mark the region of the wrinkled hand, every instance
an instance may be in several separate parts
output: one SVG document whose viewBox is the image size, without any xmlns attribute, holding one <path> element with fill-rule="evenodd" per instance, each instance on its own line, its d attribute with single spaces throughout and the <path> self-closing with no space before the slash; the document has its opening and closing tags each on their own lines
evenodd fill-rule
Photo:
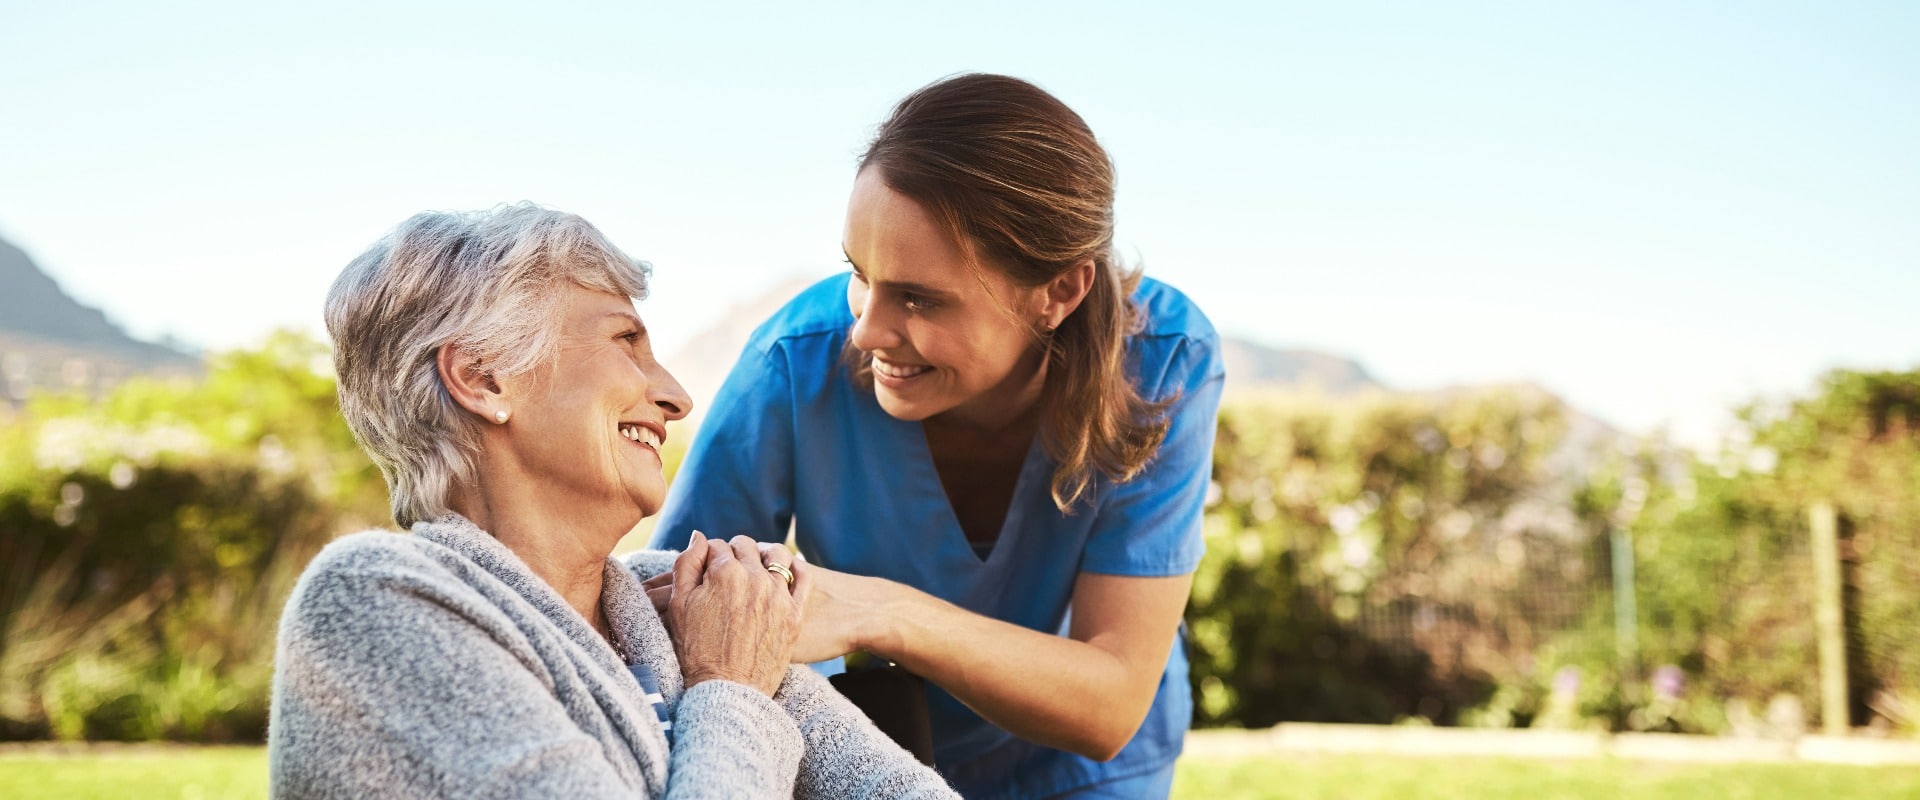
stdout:
<svg viewBox="0 0 1920 800">
<path fill-rule="evenodd" d="M 689 546 L 674 562 L 666 615 L 687 687 L 709 680 L 730 680 L 752 686 L 771 697 L 779 687 L 792 656 L 812 586 L 811 578 L 797 569 L 791 592 L 784 579 L 764 568 L 756 541 L 740 535 L 727 542 L 709 540 L 697 532 Z M 650 597 L 659 587 L 649 587 Z"/>
<path fill-rule="evenodd" d="M 670 636 L 672 632 L 671 620 L 668 616 L 669 603 L 673 595 L 674 572 L 670 569 L 643 580 L 642 585 L 650 601 L 668 628 Z M 787 564 L 794 572 L 797 585 L 805 556 L 790 549 L 783 544 L 767 542 L 760 542 L 758 547 L 763 565 L 776 560 Z M 783 554 L 787 558 L 777 558 Z"/>
</svg>

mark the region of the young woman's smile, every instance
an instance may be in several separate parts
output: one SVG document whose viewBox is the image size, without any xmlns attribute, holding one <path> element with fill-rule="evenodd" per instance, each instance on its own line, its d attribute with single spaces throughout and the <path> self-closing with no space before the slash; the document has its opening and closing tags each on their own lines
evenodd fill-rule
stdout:
<svg viewBox="0 0 1920 800">
<path fill-rule="evenodd" d="M 930 373 L 933 368 L 924 365 L 896 363 L 875 355 L 873 361 L 873 367 L 877 380 L 883 381 L 892 386 L 904 386 L 913 379 Z"/>
</svg>

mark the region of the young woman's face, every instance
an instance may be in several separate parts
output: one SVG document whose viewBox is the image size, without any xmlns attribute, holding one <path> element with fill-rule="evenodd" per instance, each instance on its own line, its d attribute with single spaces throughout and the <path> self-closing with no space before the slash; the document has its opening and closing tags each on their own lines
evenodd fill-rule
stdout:
<svg viewBox="0 0 1920 800">
<path fill-rule="evenodd" d="M 846 220 L 843 245 L 854 274 L 848 286 L 848 304 L 856 320 L 851 335 L 854 346 L 871 355 L 876 395 L 884 411 L 899 419 L 917 421 L 948 414 L 955 419 L 989 425 L 1005 415 L 1008 399 L 1024 396 L 1042 361 L 1033 328 L 1038 319 L 1042 290 L 1016 286 L 997 270 L 971 268 L 960 246 L 923 206 L 888 187 L 877 169 L 866 169 L 857 176 Z"/>
<path fill-rule="evenodd" d="M 514 382 L 517 396 L 507 432 L 512 434 L 509 443 L 529 472 L 553 484 L 546 490 L 576 507 L 637 519 L 659 511 L 667 491 L 659 448 L 666 438 L 666 422 L 683 418 L 692 406 L 685 392 L 652 353 L 647 331 L 628 298 L 571 286 L 558 323 L 563 328 L 552 372 L 531 381 L 526 376 Z"/>
</svg>

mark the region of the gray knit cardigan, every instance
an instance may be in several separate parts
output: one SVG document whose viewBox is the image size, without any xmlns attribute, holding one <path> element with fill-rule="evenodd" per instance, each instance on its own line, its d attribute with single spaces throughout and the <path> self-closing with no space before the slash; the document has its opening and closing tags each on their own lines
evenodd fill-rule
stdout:
<svg viewBox="0 0 1920 800">
<path fill-rule="evenodd" d="M 674 553 L 656 551 L 607 562 L 602 600 L 609 622 L 636 662 L 650 668 L 670 717 L 671 745 L 654 706 L 614 649 L 509 549 L 462 517 L 451 515 L 413 527 L 412 535 L 373 531 L 344 537 L 325 548 L 304 572 L 281 619 L 268 738 L 271 788 L 276 797 L 604 798 L 957 797 L 942 779 L 888 739 L 822 678 L 804 667 L 793 667 L 774 699 L 742 684 L 714 679 L 686 690 L 670 639 L 639 582 L 670 567 Z"/>
</svg>

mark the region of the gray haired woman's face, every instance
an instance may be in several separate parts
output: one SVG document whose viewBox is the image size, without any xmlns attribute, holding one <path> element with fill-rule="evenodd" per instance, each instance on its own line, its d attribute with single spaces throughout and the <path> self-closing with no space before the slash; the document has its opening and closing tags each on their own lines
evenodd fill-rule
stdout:
<svg viewBox="0 0 1920 800">
<path fill-rule="evenodd" d="M 559 346 L 550 369 L 534 376 L 515 376 L 501 381 L 502 399 L 510 403 L 511 417 L 484 446 L 506 448 L 506 453 L 489 453 L 489 460 L 504 454 L 530 488 L 545 494 L 547 501 L 633 523 L 660 510 L 667 490 L 659 448 L 667 438 L 666 422 L 685 417 L 692 405 L 685 391 L 653 355 L 647 330 L 628 298 L 573 286 L 561 305 Z"/>
</svg>

